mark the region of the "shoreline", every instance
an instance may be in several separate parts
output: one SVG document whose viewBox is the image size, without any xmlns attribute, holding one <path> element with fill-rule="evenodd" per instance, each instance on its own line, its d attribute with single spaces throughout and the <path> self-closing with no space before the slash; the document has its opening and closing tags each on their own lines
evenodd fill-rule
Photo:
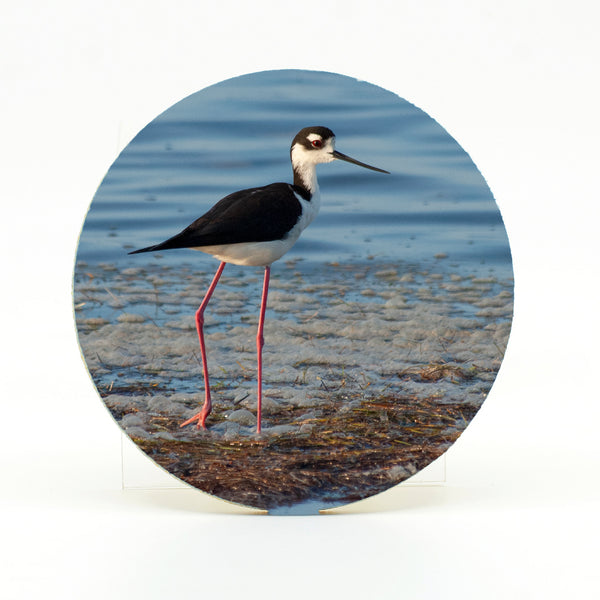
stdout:
<svg viewBox="0 0 600 600">
<path fill-rule="evenodd" d="M 121 428 L 154 460 L 180 478 L 205 491 L 242 504 L 264 508 L 280 507 L 288 489 L 288 499 L 346 502 L 368 496 L 399 483 L 443 453 L 464 430 L 487 396 L 502 360 L 510 332 L 513 290 L 512 281 L 406 268 L 405 264 L 324 265 L 320 271 L 302 272 L 302 265 L 290 262 L 272 278 L 265 329 L 264 367 L 263 434 L 256 438 L 255 339 L 260 286 L 260 269 L 227 269 L 206 312 L 206 341 L 214 404 L 205 432 L 177 425 L 196 412 L 204 397 L 194 314 L 212 274 L 186 267 L 176 269 L 156 261 L 141 267 L 119 269 L 113 265 L 77 265 L 73 290 L 79 340 L 85 362 L 104 402 Z M 299 469 L 279 447 L 291 445 L 302 464 L 317 460 L 324 444 L 330 456 L 345 448 L 331 465 L 335 478 L 312 466 Z M 305 482 L 306 494 L 286 476 L 271 486 L 252 478 L 249 462 L 259 471 L 287 470 Z M 409 406 L 421 411 L 421 434 L 412 434 L 405 413 Z M 384 465 L 377 475 L 368 461 L 350 460 L 351 453 L 369 455 Z M 346 488 L 335 481 L 343 473 L 355 482 Z M 231 484 L 214 483 L 226 472 Z M 255 455 L 256 447 L 271 447 L 270 451 Z M 355 435 L 346 440 L 348 428 L 354 427 Z M 450 419 L 443 428 L 435 419 Z M 255 487 L 240 484 L 252 480 Z"/>
</svg>

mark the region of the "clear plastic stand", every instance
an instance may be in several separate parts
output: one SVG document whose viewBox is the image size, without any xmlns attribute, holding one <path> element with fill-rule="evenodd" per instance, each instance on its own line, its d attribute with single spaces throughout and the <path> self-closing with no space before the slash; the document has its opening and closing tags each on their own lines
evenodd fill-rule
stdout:
<svg viewBox="0 0 600 600">
<path fill-rule="evenodd" d="M 151 460 L 124 434 L 122 434 L 121 445 L 122 473 L 122 489 L 127 490 L 189 489 L 189 485 L 170 474 Z M 403 485 L 420 486 L 444 485 L 446 481 L 446 456 L 445 454 L 404 482 Z"/>
<path fill-rule="evenodd" d="M 189 489 L 190 486 L 169 473 L 153 461 L 129 439 L 127 435 L 122 432 L 121 439 L 121 464 L 122 486 L 123 490 L 146 490 L 169 489 Z"/>
</svg>

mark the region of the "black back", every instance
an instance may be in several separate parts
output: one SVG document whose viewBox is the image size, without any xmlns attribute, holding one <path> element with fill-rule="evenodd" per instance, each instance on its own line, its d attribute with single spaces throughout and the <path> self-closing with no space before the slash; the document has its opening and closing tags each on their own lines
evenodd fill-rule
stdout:
<svg viewBox="0 0 600 600">
<path fill-rule="evenodd" d="M 159 244 L 131 252 L 129 254 L 179 248 L 190 248 L 215 245 L 251 242 L 265 242 L 284 238 L 299 220 L 302 210 L 301 204 L 295 196 L 294 192 L 306 199 L 310 200 L 310 194 L 302 188 L 285 183 L 275 183 L 262 187 L 252 188 L 235 192 L 225 197 L 218 202 L 206 213 L 177 235 Z"/>
</svg>

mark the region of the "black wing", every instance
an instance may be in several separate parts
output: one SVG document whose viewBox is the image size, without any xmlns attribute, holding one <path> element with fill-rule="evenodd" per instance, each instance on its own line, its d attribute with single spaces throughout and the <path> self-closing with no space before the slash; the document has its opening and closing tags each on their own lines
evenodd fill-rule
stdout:
<svg viewBox="0 0 600 600">
<path fill-rule="evenodd" d="M 250 242 L 265 242 L 283 238 L 296 224 L 303 209 L 294 192 L 306 197 L 306 191 L 286 183 L 274 183 L 266 186 L 248 189 L 232 193 L 219 201 L 206 213 L 178 234 L 159 244 L 130 252 L 130 254 L 179 248 L 191 248 L 215 245 Z"/>
</svg>

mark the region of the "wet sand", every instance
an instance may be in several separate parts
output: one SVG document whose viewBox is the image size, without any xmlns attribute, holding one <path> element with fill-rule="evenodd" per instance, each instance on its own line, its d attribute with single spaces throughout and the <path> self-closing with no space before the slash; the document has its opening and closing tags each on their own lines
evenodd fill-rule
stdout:
<svg viewBox="0 0 600 600">
<path fill-rule="evenodd" d="M 327 265 L 317 268 L 301 262 L 280 263 L 273 268 L 265 329 L 264 368 L 263 433 L 256 436 L 256 366 L 255 339 L 262 280 L 262 270 L 228 265 L 205 314 L 205 331 L 214 407 L 204 431 L 178 425 L 196 412 L 203 401 L 203 385 L 194 314 L 214 273 L 201 269 L 217 265 L 209 260 L 174 268 L 157 259 L 138 267 L 78 264 L 75 271 L 74 298 L 80 344 L 88 369 L 108 409 L 126 433 L 161 466 L 192 485 L 231 501 L 262 508 L 272 508 L 310 500 L 339 504 L 367 497 L 403 481 L 443 453 L 457 438 L 481 406 L 495 378 L 507 344 L 512 316 L 513 282 L 462 275 L 450 268 L 421 270 L 415 265 L 372 262 L 359 265 Z"/>
</svg>

